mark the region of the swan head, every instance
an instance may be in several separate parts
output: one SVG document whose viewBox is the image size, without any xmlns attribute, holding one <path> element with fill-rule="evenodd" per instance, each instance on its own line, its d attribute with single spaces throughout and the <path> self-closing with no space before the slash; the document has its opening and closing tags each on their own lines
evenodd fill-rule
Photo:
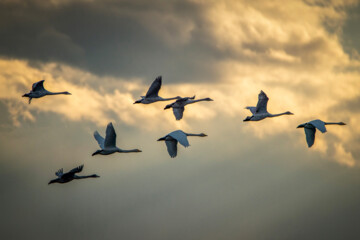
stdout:
<svg viewBox="0 0 360 240">
<path fill-rule="evenodd" d="M 53 183 L 59 182 L 58 181 L 58 179 L 54 179 L 52 180 L 47 184 L 49 185 Z"/>
<path fill-rule="evenodd" d="M 167 137 L 163 137 L 161 138 L 160 138 L 156 141 L 165 141 L 166 139 L 165 138 Z"/>
<path fill-rule="evenodd" d="M 289 111 L 288 111 L 284 113 L 287 115 L 295 115 Z"/>
<path fill-rule="evenodd" d="M 22 97 L 29 97 L 29 93 L 24 93 L 26 94 L 22 95 Z"/>
<path fill-rule="evenodd" d="M 91 155 L 93 156 L 101 153 L 102 150 L 98 150 Z"/>
<path fill-rule="evenodd" d="M 135 104 L 142 103 L 143 99 L 141 99 L 136 101 L 132 104 Z"/>
<path fill-rule="evenodd" d="M 96 174 L 92 174 L 94 175 L 90 175 L 90 177 L 94 178 L 98 178 L 101 177 Z"/>
<path fill-rule="evenodd" d="M 347 125 L 343 122 L 340 122 L 337 124 L 342 125 Z"/>
<path fill-rule="evenodd" d="M 298 128 L 304 128 L 306 124 L 306 123 L 302 124 L 301 124 L 296 127 Z"/>
<path fill-rule="evenodd" d="M 242 121 L 246 122 L 244 121 L 251 121 L 252 117 L 253 116 L 248 116 Z"/>
<path fill-rule="evenodd" d="M 143 152 L 139 149 L 135 149 L 134 152 Z"/>
<path fill-rule="evenodd" d="M 66 91 L 66 92 L 63 93 L 66 95 L 73 95 L 71 93 Z"/>
<path fill-rule="evenodd" d="M 214 101 L 214 100 L 210 98 L 206 98 L 203 100 L 208 101 Z"/>
<path fill-rule="evenodd" d="M 209 136 L 203 133 L 200 133 L 199 135 L 200 137 L 204 137 Z"/>
<path fill-rule="evenodd" d="M 172 104 L 169 104 L 165 106 L 164 110 L 168 109 L 172 107 Z"/>
</svg>

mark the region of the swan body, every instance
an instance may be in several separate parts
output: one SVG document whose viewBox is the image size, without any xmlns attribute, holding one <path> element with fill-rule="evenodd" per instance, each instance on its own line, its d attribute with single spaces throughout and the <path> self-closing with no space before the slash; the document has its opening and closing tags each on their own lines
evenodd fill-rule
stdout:
<svg viewBox="0 0 360 240">
<path fill-rule="evenodd" d="M 181 98 L 180 96 L 175 97 L 171 98 L 163 98 L 158 95 L 160 89 L 162 84 L 162 78 L 163 77 L 159 76 L 153 82 L 147 92 L 145 96 L 141 96 L 141 99 L 134 102 L 134 104 L 140 103 L 144 104 L 148 104 L 160 101 L 166 101 L 173 100 Z"/>
<path fill-rule="evenodd" d="M 116 134 L 113 126 L 111 122 L 107 125 L 106 131 L 106 135 L 105 140 L 96 130 L 94 133 L 94 137 L 98 143 L 101 149 L 93 153 L 92 156 L 99 154 L 103 155 L 107 155 L 112 154 L 116 152 L 124 153 L 135 152 L 141 152 L 141 150 L 137 149 L 125 150 L 121 149 L 116 146 Z"/>
<path fill-rule="evenodd" d="M 190 146 L 189 142 L 188 141 L 187 136 L 196 136 L 203 137 L 207 136 L 207 135 L 203 133 L 197 134 L 186 133 L 181 130 L 177 130 L 170 133 L 163 137 L 158 139 L 157 141 L 165 141 L 169 155 L 173 158 L 177 156 L 177 144 L 178 142 L 186 148 L 186 147 Z"/>
<path fill-rule="evenodd" d="M 246 117 L 243 121 L 259 121 L 269 117 L 275 117 L 283 115 L 292 115 L 294 114 L 288 111 L 283 113 L 275 114 L 270 114 L 267 110 L 267 104 L 269 99 L 265 93 L 261 90 L 261 91 L 258 96 L 258 102 L 256 107 L 246 107 L 246 109 L 250 110 L 253 115 L 251 116 Z"/>
<path fill-rule="evenodd" d="M 37 82 L 32 85 L 32 90 L 28 93 L 25 94 L 21 97 L 28 97 L 29 99 L 29 105 L 31 102 L 32 98 L 39 98 L 43 97 L 47 95 L 57 95 L 62 94 L 66 95 L 70 95 L 72 94 L 66 91 L 64 92 L 52 92 L 48 91 L 44 88 L 43 84 L 45 80 L 42 80 Z"/>
<path fill-rule="evenodd" d="M 66 173 L 63 173 L 63 169 L 62 168 L 58 170 L 55 174 L 58 178 L 52 180 L 47 184 L 58 183 L 66 183 L 71 181 L 75 179 L 94 178 L 96 178 L 101 177 L 95 174 L 84 176 L 79 176 L 75 174 L 78 173 L 82 171 L 83 167 L 83 165 L 82 165 L 73 169 Z"/>
<path fill-rule="evenodd" d="M 307 143 L 309 148 L 314 144 L 315 138 L 316 129 L 317 129 L 321 132 L 324 133 L 327 131 L 325 125 L 346 125 L 345 123 L 341 122 L 325 122 L 318 119 L 317 120 L 313 120 L 309 122 L 301 124 L 296 128 L 304 128 Z"/>
<path fill-rule="evenodd" d="M 186 105 L 191 104 L 202 101 L 212 101 L 214 100 L 210 98 L 206 98 L 195 100 L 195 96 L 191 97 L 187 97 L 178 99 L 174 102 L 165 106 L 164 110 L 167 109 L 171 108 L 173 109 L 173 113 L 177 121 L 182 119 L 185 108 Z"/>
</svg>

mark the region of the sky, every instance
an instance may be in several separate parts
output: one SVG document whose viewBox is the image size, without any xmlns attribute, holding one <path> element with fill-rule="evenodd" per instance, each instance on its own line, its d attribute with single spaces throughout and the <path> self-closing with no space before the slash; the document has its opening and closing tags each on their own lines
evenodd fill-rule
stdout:
<svg viewBox="0 0 360 240">
<path fill-rule="evenodd" d="M 180 239 L 229 239 L 359 239 L 360 233 L 357 222 L 360 217 L 360 111 L 360 2 L 355 0 L 234 1 L 226 0 L 173 0 L 167 1 L 123 0 L 0 0 L 0 164 L 0 184 L 1 194 L 0 237 L 6 239 Z M 145 93 L 154 79 L 161 74 L 163 82 L 160 97 L 184 96 L 211 97 L 214 102 L 202 102 L 186 107 L 182 121 L 176 121 L 171 110 L 164 110 L 165 102 L 144 105 L 132 103 Z M 108 122 L 113 122 L 119 147 L 126 149 L 140 148 L 143 152 L 103 156 L 90 156 L 99 148 L 93 136 L 95 130 L 104 135 Z M 190 148 L 179 146 L 177 158 L 169 158 L 164 142 L 155 141 L 176 129 L 191 133 L 205 133 L 209 136 L 204 138 L 189 137 Z M 268 110 L 272 113 L 291 111 L 294 115 L 267 119 L 257 122 L 242 122 L 251 113 L 244 107 L 256 105 L 260 89 L 269 96 Z M 317 132 L 314 146 L 308 149 L 303 129 L 296 128 L 299 124 L 315 119 L 333 122 L 345 122 L 347 126 L 328 126 L 325 134 Z M 100 178 L 74 181 L 64 184 L 48 184 L 58 169 L 70 170 L 84 163 L 83 175 L 98 174 Z M 30 91 L 32 83 L 45 79 L 44 87 L 51 91 L 70 91 L 72 95 L 50 96 L 32 100 L 31 105 L 22 95 Z"/>
</svg>

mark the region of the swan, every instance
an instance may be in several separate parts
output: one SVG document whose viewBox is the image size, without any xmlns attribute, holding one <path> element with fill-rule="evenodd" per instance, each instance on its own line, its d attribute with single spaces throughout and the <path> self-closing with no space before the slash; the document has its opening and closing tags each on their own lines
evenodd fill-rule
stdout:
<svg viewBox="0 0 360 240">
<path fill-rule="evenodd" d="M 123 150 L 117 147 L 116 144 L 116 134 L 113 126 L 111 122 L 107 125 L 106 131 L 106 135 L 105 140 L 96 130 L 94 133 L 94 137 L 98 143 L 101 149 L 102 150 L 98 150 L 91 155 L 93 156 L 99 154 L 103 155 L 107 155 L 112 154 L 116 152 L 124 153 L 135 152 L 141 152 L 141 150 L 137 149 L 127 150 Z"/>
<path fill-rule="evenodd" d="M 189 97 L 181 98 L 172 103 L 165 106 L 164 110 L 166 109 L 173 108 L 173 113 L 176 119 L 177 120 L 181 120 L 183 116 L 183 113 L 185 109 L 184 107 L 189 104 L 190 104 L 202 101 L 212 101 L 214 100 L 210 98 L 206 98 L 195 100 L 195 96 L 191 97 Z"/>
<path fill-rule="evenodd" d="M 72 94 L 66 91 L 64 92 L 52 92 L 48 91 L 44 88 L 43 84 L 45 80 L 42 80 L 37 82 L 32 85 L 32 90 L 28 93 L 24 94 L 22 97 L 28 97 L 29 99 L 29 105 L 31 102 L 32 98 L 39 98 L 43 97 L 47 95 L 57 95 L 61 94 L 70 95 Z"/>
<path fill-rule="evenodd" d="M 258 96 L 258 102 L 256 107 L 248 107 L 244 108 L 250 110 L 253 115 L 252 116 L 248 116 L 242 121 L 257 121 L 262 120 L 268 117 L 275 117 L 283 115 L 294 115 L 294 114 L 288 111 L 283 113 L 275 114 L 270 114 L 267 110 L 267 104 L 269 99 L 265 93 L 261 90 L 261 91 Z"/>
<path fill-rule="evenodd" d="M 158 95 L 160 89 L 162 84 L 162 76 L 158 76 L 153 82 L 147 92 L 145 96 L 141 96 L 141 99 L 134 102 L 134 104 L 140 103 L 144 104 L 148 104 L 160 101 L 164 101 L 173 100 L 181 98 L 180 96 L 175 97 L 171 98 L 163 98 L 159 96 Z"/>
<path fill-rule="evenodd" d="M 47 184 L 58 183 L 66 183 L 71 181 L 75 179 L 93 178 L 97 178 L 101 176 L 96 175 L 96 174 L 84 176 L 78 176 L 74 174 L 81 172 L 83 170 L 83 166 L 85 165 L 80 165 L 82 166 L 79 166 L 66 173 L 63 173 L 63 169 L 62 168 L 58 170 L 55 174 L 58 178 L 52 180 Z"/>
<path fill-rule="evenodd" d="M 296 128 L 304 128 L 307 143 L 309 148 L 314 144 L 315 139 L 316 127 L 320 132 L 324 133 L 327 131 L 325 125 L 346 125 L 345 123 L 341 122 L 325 122 L 318 119 L 317 120 L 313 120 L 309 122 L 301 124 Z"/>
<path fill-rule="evenodd" d="M 193 136 L 206 137 L 207 135 L 203 133 L 197 134 L 186 133 L 181 130 L 177 130 L 170 133 L 163 137 L 158 139 L 157 141 L 165 141 L 169 155 L 173 158 L 177 156 L 177 144 L 178 142 L 186 148 L 186 147 L 190 146 L 188 140 L 187 141 L 187 136 Z"/>
</svg>

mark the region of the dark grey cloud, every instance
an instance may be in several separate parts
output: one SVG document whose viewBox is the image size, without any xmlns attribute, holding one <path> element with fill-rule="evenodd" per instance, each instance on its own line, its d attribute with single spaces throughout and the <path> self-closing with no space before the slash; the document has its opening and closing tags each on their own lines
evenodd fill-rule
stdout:
<svg viewBox="0 0 360 240">
<path fill-rule="evenodd" d="M 190 20 L 196 22 L 198 9 L 194 4 L 178 1 L 173 1 L 168 4 L 157 2 L 138 1 L 134 3 L 130 1 L 112 2 L 96 2 L 92 3 L 80 2 L 71 2 L 56 7 L 28 1 L 27 4 L 6 2 L 0 3 L 0 33 L 2 37 L 0 41 L 0 54 L 5 57 L 26 59 L 36 62 L 56 61 L 82 68 L 99 75 L 104 75 L 126 77 L 145 77 L 150 79 L 160 74 L 168 76 L 169 81 L 208 81 L 216 78 L 216 71 L 212 69 L 213 63 L 217 57 L 198 33 L 191 37 L 191 44 L 183 43 L 180 47 L 168 45 L 161 36 L 157 36 L 144 25 L 144 21 L 153 21 L 155 26 L 157 19 L 142 19 L 144 14 L 155 15 L 170 14 L 179 19 L 179 23 L 169 24 L 165 30 L 176 39 L 183 26 L 180 21 Z"/>
<path fill-rule="evenodd" d="M 90 1 L 67 1 L 63 3 L 45 3 L 41 1 L 2 1 L 0 7 L 0 57 L 27 59 L 32 64 L 42 63 L 50 61 L 60 62 L 86 70 L 101 76 L 136 77 L 151 79 L 159 75 L 166 76 L 168 82 L 192 82 L 217 81 L 220 75 L 219 63 L 228 60 L 259 65 L 266 64 L 296 68 L 317 67 L 317 62 L 327 59 L 326 55 L 332 55 L 332 46 L 328 45 L 326 36 L 313 36 L 307 41 L 298 41 L 300 33 L 293 33 L 285 43 L 278 36 L 267 33 L 260 39 L 254 32 L 269 32 L 260 25 L 250 25 L 243 19 L 237 20 L 239 28 L 247 37 L 237 46 L 232 45 L 220 47 L 214 34 L 214 24 L 210 23 L 206 12 L 209 5 L 184 1 Z M 274 14 L 270 12 L 274 9 L 259 8 L 256 3 L 249 6 L 270 19 L 277 19 L 273 22 L 281 21 L 281 16 L 286 17 L 284 13 Z M 273 50 L 280 51 L 302 60 L 293 62 L 284 61 L 268 54 Z M 251 51 L 252 55 L 247 55 L 243 51 Z M 231 33 L 223 38 L 231 38 Z"/>
</svg>

